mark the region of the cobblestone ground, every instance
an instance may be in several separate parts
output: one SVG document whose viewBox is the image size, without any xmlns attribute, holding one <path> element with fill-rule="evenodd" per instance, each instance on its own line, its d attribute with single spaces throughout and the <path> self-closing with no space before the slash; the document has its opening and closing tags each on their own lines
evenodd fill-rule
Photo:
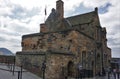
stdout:
<svg viewBox="0 0 120 79">
<path fill-rule="evenodd" d="M 4 64 L 0 64 L 0 79 L 18 79 L 18 72 L 15 72 L 13 76 L 13 73 L 10 71 L 6 71 L 11 69 L 6 65 Z M 24 72 L 22 74 L 22 79 L 43 79 L 41 78 L 40 78 L 37 76 L 31 73 L 24 70 L 23 69 Z M 20 68 L 19 67 L 15 67 L 15 71 L 20 71 Z"/>
</svg>

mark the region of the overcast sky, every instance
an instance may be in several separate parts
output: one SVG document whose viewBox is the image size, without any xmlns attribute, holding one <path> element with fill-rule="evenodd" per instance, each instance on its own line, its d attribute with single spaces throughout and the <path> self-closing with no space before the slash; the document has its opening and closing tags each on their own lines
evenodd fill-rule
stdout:
<svg viewBox="0 0 120 79">
<path fill-rule="evenodd" d="M 56 0 L 0 0 L 0 48 L 2 48 L 2 47 L 10 49 L 13 53 L 16 53 L 16 51 L 20 51 L 21 49 L 21 36 L 26 34 L 35 33 L 39 32 L 39 24 L 44 22 L 45 15 L 44 10 L 45 10 L 45 6 L 47 6 L 47 16 L 50 13 L 52 8 L 55 8 L 56 2 Z M 115 57 L 120 57 L 120 4 L 119 0 L 62 0 L 64 1 L 65 17 L 67 17 L 80 14 L 89 12 L 94 10 L 95 7 L 98 7 L 99 11 L 98 10 L 99 14 L 100 22 L 102 27 L 106 27 L 107 31 L 108 47 L 110 47 L 112 50 L 112 56 Z"/>
</svg>

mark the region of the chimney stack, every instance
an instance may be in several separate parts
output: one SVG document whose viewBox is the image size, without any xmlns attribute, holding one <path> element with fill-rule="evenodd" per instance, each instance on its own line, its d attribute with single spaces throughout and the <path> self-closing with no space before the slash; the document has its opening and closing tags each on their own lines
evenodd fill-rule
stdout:
<svg viewBox="0 0 120 79">
<path fill-rule="evenodd" d="M 41 25 L 40 23 L 40 31 L 41 33 L 45 33 L 48 32 L 48 28 L 47 28 L 46 24 L 42 23 Z"/>
<path fill-rule="evenodd" d="M 64 17 L 64 2 L 62 0 L 58 0 L 56 3 L 56 11 L 58 14 L 60 19 L 63 19 Z"/>
<path fill-rule="evenodd" d="M 96 6 L 95 11 L 97 14 L 98 12 L 98 8 Z"/>
</svg>

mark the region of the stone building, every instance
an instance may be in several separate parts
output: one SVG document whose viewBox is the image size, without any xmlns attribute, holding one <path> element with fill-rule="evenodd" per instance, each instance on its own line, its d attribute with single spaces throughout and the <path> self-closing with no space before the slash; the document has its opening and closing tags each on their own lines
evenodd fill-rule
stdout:
<svg viewBox="0 0 120 79">
<path fill-rule="evenodd" d="M 105 68 L 109 66 L 109 62 L 111 58 L 111 52 L 110 48 L 107 47 L 106 28 L 101 27 L 98 15 L 98 10 L 96 7 L 94 11 L 87 13 L 83 14 L 64 18 L 64 2 L 60 0 L 56 1 L 56 9 L 52 9 L 50 14 L 46 20 L 45 23 L 40 24 L 40 33 L 31 34 L 22 36 L 22 44 L 21 42 L 22 47 L 22 51 L 16 53 L 16 64 L 21 65 L 25 68 L 41 77 L 45 74 L 46 79 L 64 79 L 65 76 L 74 77 L 78 74 L 78 69 L 83 69 L 92 71 L 92 74 L 95 75 L 103 71 L 103 68 Z"/>
</svg>

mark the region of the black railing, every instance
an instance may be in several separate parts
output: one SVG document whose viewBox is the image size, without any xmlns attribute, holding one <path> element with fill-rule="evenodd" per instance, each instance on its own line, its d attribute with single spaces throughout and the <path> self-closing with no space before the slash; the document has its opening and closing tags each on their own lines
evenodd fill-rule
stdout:
<svg viewBox="0 0 120 79">
<path fill-rule="evenodd" d="M 93 77 L 93 71 L 91 70 L 81 69 L 83 70 L 78 70 L 78 72 L 76 76 L 76 79 L 89 78 Z"/>
<path fill-rule="evenodd" d="M 18 79 L 22 79 L 22 76 L 23 72 L 27 72 L 28 71 L 23 71 L 23 67 L 21 66 L 20 65 L 20 70 L 16 70 L 15 72 L 15 65 L 13 64 L 8 64 L 10 65 L 4 64 L 1 65 L 9 67 L 7 68 L 9 69 L 4 68 L 0 68 L 0 70 L 7 71 L 13 73 L 13 77 L 14 75 L 14 73 L 18 73 Z"/>
</svg>

